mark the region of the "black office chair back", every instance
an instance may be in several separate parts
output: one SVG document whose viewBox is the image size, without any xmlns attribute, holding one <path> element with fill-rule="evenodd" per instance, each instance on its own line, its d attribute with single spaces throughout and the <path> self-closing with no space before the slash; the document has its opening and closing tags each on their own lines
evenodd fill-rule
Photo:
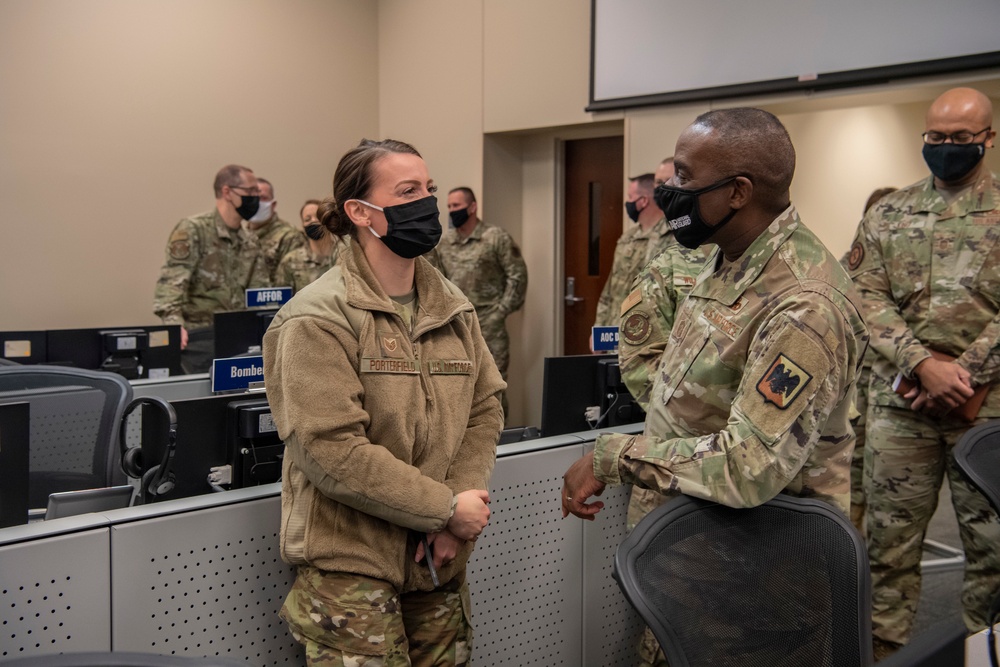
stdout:
<svg viewBox="0 0 1000 667">
<path fill-rule="evenodd" d="M 56 366 L 26 365 L 0 368 L 0 403 L 26 401 L 30 403 L 29 504 L 31 508 L 46 508 L 50 493 L 110 486 L 123 483 L 126 479 L 120 469 L 117 438 L 122 413 L 132 396 L 132 387 L 122 376 L 111 373 Z"/>
<path fill-rule="evenodd" d="M 870 617 L 870 579 L 864 543 L 844 515 L 824 502 L 782 495 L 754 509 L 735 509 L 682 495 L 649 513 L 626 538 L 615 553 L 613 573 L 624 594 L 656 636 L 671 667 L 693 667 L 703 665 L 753 667 L 865 667 L 872 664 Z"/>
<path fill-rule="evenodd" d="M 972 485 L 984 495 L 996 513 L 1000 515 L 1000 419 L 990 421 L 972 428 L 965 433 L 956 445 L 953 453 L 956 464 Z M 988 633 L 988 643 L 991 665 L 998 665 L 996 642 L 996 636 L 992 628 L 1000 619 L 1000 591 L 989 608 L 988 624 L 991 629 Z"/>
</svg>

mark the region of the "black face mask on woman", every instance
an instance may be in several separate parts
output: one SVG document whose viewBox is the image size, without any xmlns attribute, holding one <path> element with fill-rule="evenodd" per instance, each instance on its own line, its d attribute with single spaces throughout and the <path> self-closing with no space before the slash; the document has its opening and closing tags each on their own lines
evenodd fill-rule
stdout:
<svg viewBox="0 0 1000 667">
<path fill-rule="evenodd" d="M 403 258 L 411 259 L 431 251 L 439 242 L 442 233 L 436 196 L 431 195 L 424 198 L 394 206 L 380 207 L 360 199 L 356 200 L 369 207 L 383 212 L 387 222 L 387 233 L 382 237 L 369 226 L 371 233 L 381 240 L 391 251 Z"/>
<path fill-rule="evenodd" d="M 315 223 L 304 226 L 304 231 L 307 237 L 315 241 L 319 241 L 323 239 L 326 233 L 326 231 L 322 224 Z"/>
<path fill-rule="evenodd" d="M 710 237 L 732 219 L 738 209 L 731 209 L 730 213 L 714 226 L 708 226 L 700 214 L 698 202 L 699 196 L 733 182 L 738 176 L 732 176 L 702 188 L 696 189 L 685 189 L 662 184 L 655 189 L 654 196 L 657 204 L 664 213 L 667 223 L 674 232 L 678 242 L 688 248 L 694 249 L 706 242 Z"/>
</svg>

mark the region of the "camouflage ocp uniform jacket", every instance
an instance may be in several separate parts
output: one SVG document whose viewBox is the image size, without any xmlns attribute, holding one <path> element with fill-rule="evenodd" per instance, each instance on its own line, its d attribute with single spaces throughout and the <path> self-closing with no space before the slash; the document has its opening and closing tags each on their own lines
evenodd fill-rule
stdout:
<svg viewBox="0 0 1000 667">
<path fill-rule="evenodd" d="M 269 286 L 290 286 L 286 284 L 278 284 L 278 268 L 284 256 L 296 249 L 305 247 L 308 243 L 304 233 L 296 229 L 275 214 L 270 221 L 253 231 L 257 235 L 261 255 L 265 263 L 269 281 Z"/>
<path fill-rule="evenodd" d="M 154 292 L 154 313 L 167 324 L 180 324 L 189 330 L 212 327 L 214 312 L 245 309 L 245 289 L 268 286 L 268 276 L 255 236 L 245 229 L 233 230 L 227 227 L 217 209 L 213 209 L 209 212 L 184 219 L 176 225 L 169 238 L 166 250 L 166 258 Z"/>
<path fill-rule="evenodd" d="M 326 257 L 314 255 L 308 245 L 297 248 L 286 254 L 281 260 L 276 273 L 275 286 L 291 286 L 294 294 L 317 279 L 336 264 L 339 248 L 345 244 L 341 237 L 336 237 L 331 253 Z"/>
<path fill-rule="evenodd" d="M 595 319 L 595 326 L 617 326 L 619 322 L 619 314 L 622 302 L 629 293 L 633 282 L 645 265 L 669 245 L 674 238 L 672 231 L 666 224 L 665 218 L 662 218 L 648 230 L 644 230 L 637 224 L 623 232 L 617 242 L 611 271 L 599 297 Z"/>
<path fill-rule="evenodd" d="M 597 438 L 593 472 L 607 484 L 629 483 L 663 493 L 679 492 L 736 507 L 758 506 L 782 491 L 822 499 L 847 512 L 849 505 L 849 468 L 855 439 L 848 417 L 867 336 L 850 279 L 819 239 L 802 224 L 793 206 L 787 209 L 758 237 L 738 260 L 706 266 L 693 290 L 681 304 L 654 382 L 643 435 L 604 434 Z M 638 298 L 624 314 L 623 334 L 640 344 L 655 305 Z"/>
<path fill-rule="evenodd" d="M 476 227 L 468 238 L 462 239 L 455 229 L 448 229 L 436 249 L 443 274 L 457 286 L 473 304 L 488 340 L 492 330 L 503 326 L 504 318 L 523 307 L 527 286 L 527 268 L 518 246 L 506 231 L 479 220 Z"/>
<path fill-rule="evenodd" d="M 869 399 L 871 405 L 908 407 L 909 402 L 893 392 L 892 383 L 899 371 L 912 378 L 914 368 L 930 355 L 928 348 L 958 357 L 958 363 L 971 372 L 973 386 L 996 383 L 1000 376 L 1000 185 L 996 176 L 987 171 L 981 180 L 948 204 L 934 188 L 931 177 L 888 195 L 870 209 L 860 225 L 848 263 L 861 295 L 865 319 L 872 333 L 872 345 L 879 354 L 873 365 Z M 984 417 L 1000 416 L 1000 392 L 991 390 L 978 415 Z"/>
</svg>

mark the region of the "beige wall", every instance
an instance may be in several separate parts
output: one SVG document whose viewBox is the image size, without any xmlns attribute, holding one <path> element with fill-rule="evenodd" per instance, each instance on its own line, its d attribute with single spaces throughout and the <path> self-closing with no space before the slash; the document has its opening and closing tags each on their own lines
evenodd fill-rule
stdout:
<svg viewBox="0 0 1000 667">
<path fill-rule="evenodd" d="M 213 207 L 212 182 L 217 169 L 230 162 L 245 164 L 274 182 L 280 215 L 295 222 L 303 199 L 329 194 L 335 159 L 362 136 L 378 134 L 377 4 L 366 0 L 142 0 L 6 0 L 0 4 L 0 194 L 3 213 L 0 264 L 0 329 L 11 330 L 153 323 L 152 296 L 168 234 L 178 219 Z"/>
</svg>

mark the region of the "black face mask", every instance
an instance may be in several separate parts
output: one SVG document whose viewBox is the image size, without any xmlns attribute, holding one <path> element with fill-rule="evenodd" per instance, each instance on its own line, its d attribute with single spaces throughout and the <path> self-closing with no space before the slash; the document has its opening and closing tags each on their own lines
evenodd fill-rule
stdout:
<svg viewBox="0 0 1000 667">
<path fill-rule="evenodd" d="M 924 159 L 929 169 L 934 176 L 946 183 L 958 181 L 971 172 L 981 160 L 985 151 L 985 143 L 971 144 L 955 144 L 951 143 L 929 144 L 925 143 L 922 151 Z"/>
<path fill-rule="evenodd" d="M 470 218 L 468 210 L 468 206 L 464 209 L 461 209 L 450 211 L 449 215 L 451 223 L 454 228 L 458 228 L 464 225 Z"/>
<path fill-rule="evenodd" d="M 387 233 L 381 237 L 369 226 L 370 231 L 384 243 L 389 249 L 400 257 L 411 259 L 427 253 L 437 245 L 442 233 L 436 196 L 430 196 L 403 204 L 382 208 L 360 199 L 356 201 L 383 212 L 387 222 Z"/>
<path fill-rule="evenodd" d="M 655 189 L 654 196 L 657 204 L 664 213 L 667 223 L 674 232 L 679 242 L 686 247 L 693 249 L 703 244 L 716 232 L 732 219 L 738 210 L 734 209 L 714 226 L 708 226 L 700 214 L 698 203 L 699 196 L 733 182 L 738 177 L 732 176 L 700 189 L 684 189 L 662 184 Z"/>
<path fill-rule="evenodd" d="M 633 222 L 638 222 L 639 216 L 641 212 L 636 208 L 636 202 L 632 201 L 626 201 L 625 206 L 626 212 L 629 218 Z"/>
<path fill-rule="evenodd" d="M 315 223 L 317 224 L 311 224 L 304 226 L 304 231 L 308 238 L 315 241 L 321 240 L 324 238 L 326 231 L 322 224 Z"/>
<path fill-rule="evenodd" d="M 259 196 L 248 195 L 244 196 L 241 196 L 241 204 L 236 208 L 236 212 L 240 215 L 243 220 L 248 220 L 256 214 L 259 209 L 260 200 Z"/>
</svg>

